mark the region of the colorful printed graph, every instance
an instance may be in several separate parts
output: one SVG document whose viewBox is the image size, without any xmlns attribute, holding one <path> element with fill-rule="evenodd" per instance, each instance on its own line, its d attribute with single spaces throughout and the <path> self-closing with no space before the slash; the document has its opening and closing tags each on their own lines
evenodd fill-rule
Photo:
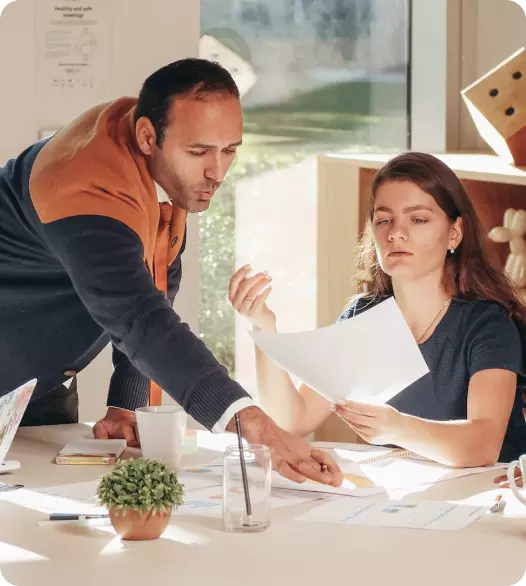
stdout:
<svg viewBox="0 0 526 586">
<path fill-rule="evenodd" d="M 343 486 L 349 483 L 353 485 L 352 487 L 347 485 L 346 488 L 369 488 L 374 487 L 377 485 L 367 477 L 346 473 L 343 474 L 344 481 Z M 308 483 L 319 484 L 323 484 L 313 480 L 309 480 Z"/>
<path fill-rule="evenodd" d="M 214 502 L 207 500 L 191 500 L 185 502 L 183 506 L 185 508 L 193 509 L 212 508 L 221 506 L 221 502 Z M 212 499 L 213 497 L 209 497 Z"/>
<path fill-rule="evenodd" d="M 367 488 L 374 487 L 377 485 L 367 477 L 344 473 L 343 475 L 344 479 L 354 485 L 358 488 Z"/>
</svg>

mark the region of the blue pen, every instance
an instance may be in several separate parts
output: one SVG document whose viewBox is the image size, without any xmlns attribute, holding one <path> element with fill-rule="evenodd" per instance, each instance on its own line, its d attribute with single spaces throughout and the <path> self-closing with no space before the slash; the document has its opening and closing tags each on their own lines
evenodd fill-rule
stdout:
<svg viewBox="0 0 526 586">
<path fill-rule="evenodd" d="M 95 519 L 104 519 L 109 518 L 109 514 L 81 514 L 59 513 L 51 513 L 49 519 L 51 521 L 85 521 Z"/>
<path fill-rule="evenodd" d="M 108 525 L 110 524 L 110 519 L 108 514 L 86 514 L 64 513 L 51 513 L 48 520 L 37 522 L 38 526 L 52 526 L 79 525 L 91 526 L 96 527 Z"/>
</svg>

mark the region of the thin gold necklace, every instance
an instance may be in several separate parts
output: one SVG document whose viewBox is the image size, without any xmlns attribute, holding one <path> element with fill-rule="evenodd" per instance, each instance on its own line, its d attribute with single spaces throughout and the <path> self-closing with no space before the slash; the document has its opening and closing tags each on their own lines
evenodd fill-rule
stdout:
<svg viewBox="0 0 526 586">
<path fill-rule="evenodd" d="M 446 301 L 434 318 L 430 324 L 424 332 L 417 340 L 417 344 L 420 344 L 425 338 L 427 334 L 433 326 L 443 312 L 444 312 L 451 301 L 451 298 L 447 298 Z"/>
</svg>

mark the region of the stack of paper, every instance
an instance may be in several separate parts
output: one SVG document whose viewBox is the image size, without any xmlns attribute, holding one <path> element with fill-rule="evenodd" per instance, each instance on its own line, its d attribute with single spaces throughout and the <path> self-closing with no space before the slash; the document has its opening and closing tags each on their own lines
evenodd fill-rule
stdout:
<svg viewBox="0 0 526 586">
<path fill-rule="evenodd" d="M 122 439 L 110 439 L 106 440 L 90 439 L 82 439 L 67 444 L 60 451 L 56 457 L 56 464 L 71 465 L 75 464 L 80 465 L 114 465 L 126 448 L 127 444 L 126 440 Z"/>
<path fill-rule="evenodd" d="M 321 447 L 330 452 L 341 468 L 344 478 L 342 486 L 334 487 L 307 480 L 300 484 L 287 479 L 275 471 L 272 471 L 272 487 L 274 488 L 358 497 L 367 497 L 387 493 L 395 489 L 412 488 L 504 468 L 507 464 L 498 464 L 493 466 L 469 468 L 455 468 L 442 465 L 427 459 L 393 458 L 389 455 L 395 451 L 389 448 L 359 444 L 347 444 L 315 443 L 316 447 Z M 222 460 L 219 459 L 206 467 L 195 471 L 206 477 L 214 477 L 219 480 L 222 478 L 223 468 Z M 373 455 L 377 461 L 367 463 Z M 339 446 L 329 450 L 329 446 Z"/>
<path fill-rule="evenodd" d="M 386 449 L 369 451 L 341 449 L 334 449 L 334 454 L 344 476 L 343 486 L 336 488 L 315 483 L 309 480 L 302 484 L 294 483 L 282 477 L 278 473 L 273 473 L 272 484 L 276 487 L 300 490 L 314 491 L 351 496 L 366 497 L 398 489 L 422 486 L 495 470 L 505 468 L 507 464 L 498 464 L 494 466 L 467 468 L 453 468 L 430 461 L 406 459 L 389 458 L 389 454 L 392 450 Z M 368 460 L 371 455 L 380 455 L 382 459 L 369 463 L 361 463 Z"/>
</svg>

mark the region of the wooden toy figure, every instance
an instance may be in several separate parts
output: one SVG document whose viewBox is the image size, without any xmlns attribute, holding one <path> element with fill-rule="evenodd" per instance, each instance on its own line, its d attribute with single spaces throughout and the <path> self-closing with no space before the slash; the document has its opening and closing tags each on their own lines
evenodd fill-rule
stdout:
<svg viewBox="0 0 526 586">
<path fill-rule="evenodd" d="M 502 243 L 508 242 L 510 246 L 510 253 L 505 264 L 505 271 L 518 289 L 522 289 L 526 287 L 526 244 L 524 237 L 526 230 L 526 210 L 517 210 L 510 208 L 505 211 L 503 222 L 503 226 L 494 227 L 489 233 L 489 237 L 493 242 Z"/>
<path fill-rule="evenodd" d="M 526 166 L 526 49 L 521 49 L 462 91 L 461 94 L 480 135 L 494 151 L 498 155 L 507 162 L 519 166 Z"/>
</svg>

